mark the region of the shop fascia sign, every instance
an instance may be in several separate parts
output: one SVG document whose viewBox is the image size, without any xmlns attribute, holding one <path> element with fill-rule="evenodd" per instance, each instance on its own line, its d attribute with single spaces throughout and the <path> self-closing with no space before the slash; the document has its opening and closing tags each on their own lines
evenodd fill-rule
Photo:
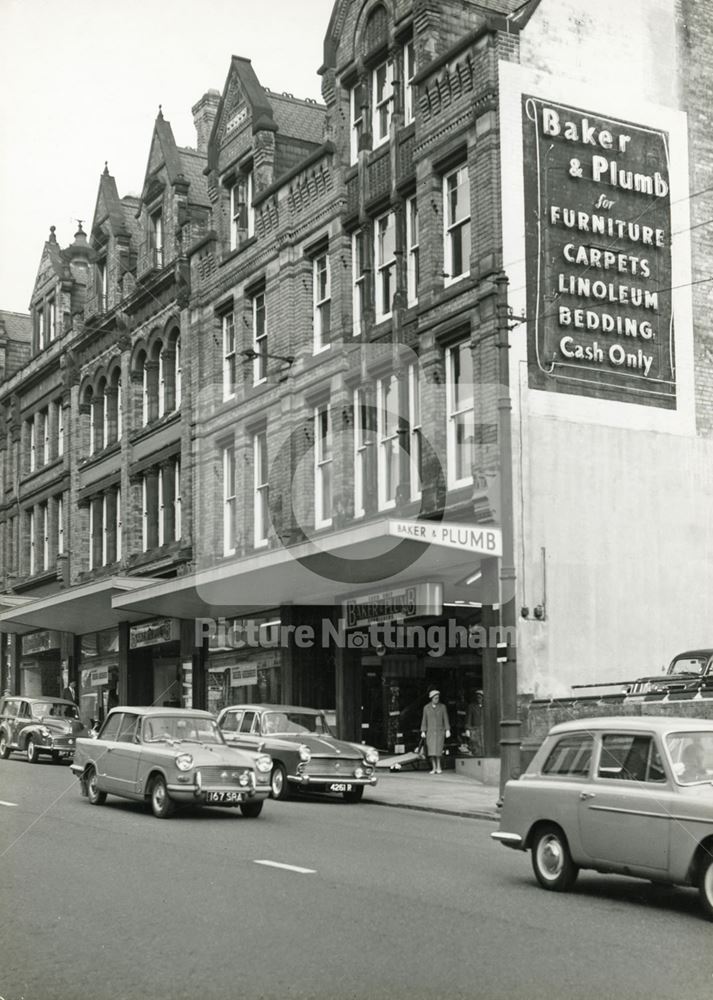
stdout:
<svg viewBox="0 0 713 1000">
<path fill-rule="evenodd" d="M 179 638 L 179 622 L 174 619 L 166 618 L 139 625 L 132 625 L 130 629 L 130 638 L 129 645 L 131 649 L 149 646 L 168 642 Z"/>
<path fill-rule="evenodd" d="M 436 522 L 404 519 L 400 520 L 390 519 L 388 523 L 388 534 L 402 539 L 407 538 L 430 544 L 454 549 L 471 554 L 496 557 L 502 555 L 502 533 L 499 528 L 470 523 Z"/>
<path fill-rule="evenodd" d="M 258 681 L 258 665 L 257 661 L 246 661 L 238 665 L 230 667 L 230 687 L 243 687 L 257 685 Z"/>
<path fill-rule="evenodd" d="M 22 636 L 22 655 L 25 655 L 48 651 L 60 647 L 60 633 L 53 630 L 43 630 Z"/>
<path fill-rule="evenodd" d="M 351 596 L 342 601 L 342 616 L 348 629 L 381 622 L 400 621 L 416 617 L 438 615 L 442 612 L 442 583 L 423 583 Z"/>
</svg>

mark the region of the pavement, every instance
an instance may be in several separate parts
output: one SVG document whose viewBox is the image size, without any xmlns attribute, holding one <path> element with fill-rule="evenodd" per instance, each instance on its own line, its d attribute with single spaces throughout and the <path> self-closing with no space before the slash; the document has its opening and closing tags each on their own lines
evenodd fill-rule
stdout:
<svg viewBox="0 0 713 1000">
<path fill-rule="evenodd" d="M 497 805 L 499 790 L 498 786 L 487 785 L 473 778 L 448 770 L 439 775 L 432 775 L 423 770 L 406 770 L 395 772 L 379 769 L 377 786 L 365 788 L 364 801 L 380 805 L 454 815 L 471 818 L 499 820 L 499 812 Z"/>
</svg>

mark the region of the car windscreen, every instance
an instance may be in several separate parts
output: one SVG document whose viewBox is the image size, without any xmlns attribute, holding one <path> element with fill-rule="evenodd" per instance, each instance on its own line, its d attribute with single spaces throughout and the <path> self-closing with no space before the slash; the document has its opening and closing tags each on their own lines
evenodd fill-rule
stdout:
<svg viewBox="0 0 713 1000">
<path fill-rule="evenodd" d="M 48 717 L 58 717 L 76 719 L 80 718 L 76 705 L 59 702 L 49 702 L 38 702 L 31 705 L 31 713 L 33 717 L 38 719 Z"/>
<path fill-rule="evenodd" d="M 213 719 L 196 716 L 167 716 L 150 716 L 144 719 L 142 730 L 142 741 L 152 743 L 195 742 L 213 744 L 223 744 L 224 740 Z"/>
<path fill-rule="evenodd" d="M 694 657 L 684 657 L 676 658 L 671 665 L 669 673 L 672 675 L 677 674 L 691 674 L 699 676 L 702 675 L 708 658 L 701 656 L 696 656 Z"/>
<path fill-rule="evenodd" d="M 262 735 L 287 735 L 303 733 L 307 734 L 332 735 L 325 718 L 320 713 L 288 712 L 269 712 L 264 714 L 262 722 Z"/>
<path fill-rule="evenodd" d="M 684 731 L 668 734 L 665 739 L 666 748 L 670 758 L 674 774 L 678 783 L 682 785 L 713 781 L 713 727 L 708 731 Z"/>
</svg>

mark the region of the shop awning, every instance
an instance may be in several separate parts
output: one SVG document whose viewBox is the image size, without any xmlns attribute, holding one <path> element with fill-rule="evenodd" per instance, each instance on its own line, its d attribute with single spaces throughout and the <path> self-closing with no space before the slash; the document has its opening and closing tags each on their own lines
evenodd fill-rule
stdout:
<svg viewBox="0 0 713 1000">
<path fill-rule="evenodd" d="M 274 608 L 284 604 L 335 606 L 351 593 L 380 590 L 425 580 L 443 582 L 445 600 L 480 601 L 477 585 L 465 586 L 465 580 L 477 576 L 486 557 L 469 549 L 449 548 L 411 538 L 395 538 L 393 532 L 394 520 L 383 518 L 294 545 L 255 553 L 178 578 L 151 583 L 140 590 L 115 595 L 111 603 L 119 618 L 129 612 L 186 618 L 252 615 L 256 610 Z"/>
<path fill-rule="evenodd" d="M 0 596 L 0 632 L 24 633 L 40 629 L 47 629 L 82 634 L 92 631 L 99 631 L 117 625 L 120 620 L 128 621 L 143 620 L 146 615 L 128 610 L 119 615 L 112 609 L 112 598 L 117 595 L 136 590 L 155 582 L 155 578 L 121 577 L 110 577 L 33 599 L 17 598 L 20 603 L 3 607 L 9 595 Z"/>
</svg>

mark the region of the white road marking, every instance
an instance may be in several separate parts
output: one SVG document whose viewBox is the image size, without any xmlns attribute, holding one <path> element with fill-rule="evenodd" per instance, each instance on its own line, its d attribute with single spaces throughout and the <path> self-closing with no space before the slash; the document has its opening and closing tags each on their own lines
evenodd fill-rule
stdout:
<svg viewBox="0 0 713 1000">
<path fill-rule="evenodd" d="M 254 863 L 277 868 L 305 874 L 311 874 L 316 873 L 316 870 L 267 860 L 255 860 Z"/>
<path fill-rule="evenodd" d="M 12 807 L 17 807 L 18 804 L 16 803 L 0 800 L 0 804 L 1 806 Z"/>
</svg>

